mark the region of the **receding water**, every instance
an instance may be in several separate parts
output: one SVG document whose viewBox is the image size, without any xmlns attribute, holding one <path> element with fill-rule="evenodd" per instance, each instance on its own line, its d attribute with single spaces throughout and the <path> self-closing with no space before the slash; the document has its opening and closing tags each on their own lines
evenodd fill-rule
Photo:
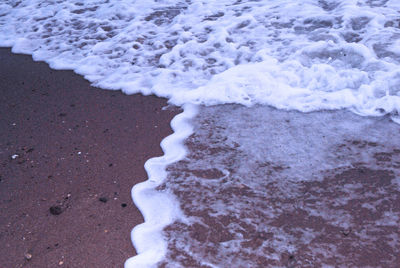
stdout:
<svg viewBox="0 0 400 268">
<path fill-rule="evenodd" d="M 263 267 L 367 267 L 395 267 L 399 263 L 400 231 L 400 127 L 388 118 L 364 118 L 345 111 L 304 113 L 277 110 L 269 107 L 259 106 L 249 108 L 237 105 L 221 105 L 212 107 L 203 107 L 193 121 L 194 133 L 186 141 L 189 152 L 186 158 L 168 167 L 170 172 L 166 181 L 157 189 L 176 195 L 186 217 L 167 227 L 165 233 L 169 241 L 168 257 L 165 263 L 167 267 Z"/>
</svg>

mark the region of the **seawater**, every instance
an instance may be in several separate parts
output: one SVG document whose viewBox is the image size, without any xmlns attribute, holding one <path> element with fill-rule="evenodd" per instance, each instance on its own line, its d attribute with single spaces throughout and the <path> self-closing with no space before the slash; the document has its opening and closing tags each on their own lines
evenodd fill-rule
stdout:
<svg viewBox="0 0 400 268">
<path fill-rule="evenodd" d="M 235 104 L 202 107 L 193 122 L 195 132 L 185 141 L 189 152 L 185 158 L 169 166 L 167 179 L 158 187 L 159 191 L 173 194 L 179 200 L 185 218 L 167 227 L 164 232 L 169 242 L 168 258 L 162 263 L 167 267 L 395 267 L 399 264 L 400 232 L 400 128 L 387 117 L 379 118 L 361 117 L 348 111 L 323 111 L 304 114 L 296 111 L 284 111 L 265 106 L 255 106 L 249 108 Z"/>
<path fill-rule="evenodd" d="M 145 167 L 149 175 L 149 181 L 132 188 L 133 198 L 147 221 L 133 230 L 132 239 L 139 254 L 126 262 L 126 267 L 139 267 L 155 265 L 176 266 L 282 266 L 345 265 L 350 263 L 355 266 L 375 265 L 389 267 L 399 263 L 399 216 L 399 125 L 400 90 L 400 2 L 393 0 L 361 0 L 247 1 L 243 0 L 199 1 L 133 1 L 91 0 L 87 1 L 35 0 L 18 1 L 7 0 L 0 2 L 0 46 L 12 47 L 12 52 L 31 54 L 35 60 L 45 60 L 54 69 L 72 69 L 99 87 L 133 93 L 153 94 L 168 98 L 170 103 L 184 107 L 184 112 L 171 122 L 175 133 L 162 142 L 165 156 L 149 160 Z"/>
</svg>

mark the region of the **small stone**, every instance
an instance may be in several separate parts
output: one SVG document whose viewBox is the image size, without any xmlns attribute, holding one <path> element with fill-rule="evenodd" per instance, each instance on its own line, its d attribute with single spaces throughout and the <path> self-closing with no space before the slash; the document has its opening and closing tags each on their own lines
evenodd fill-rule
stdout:
<svg viewBox="0 0 400 268">
<path fill-rule="evenodd" d="M 60 215 L 62 212 L 62 208 L 59 206 L 51 206 L 49 210 L 52 215 Z"/>
<path fill-rule="evenodd" d="M 11 156 L 12 159 L 16 159 L 19 155 L 17 154 L 15 154 Z"/>
<path fill-rule="evenodd" d="M 106 203 L 108 200 L 108 198 L 104 197 L 100 197 L 99 200 L 100 201 L 104 203 Z"/>
<path fill-rule="evenodd" d="M 351 232 L 353 230 L 351 228 L 347 228 L 349 229 L 342 230 L 342 234 L 347 237 Z"/>
<path fill-rule="evenodd" d="M 25 254 L 25 259 L 27 260 L 31 260 L 32 258 L 32 254 L 28 253 Z"/>
<path fill-rule="evenodd" d="M 60 266 L 63 265 L 64 262 L 63 261 L 59 261 L 59 263 L 58 263 Z"/>
</svg>

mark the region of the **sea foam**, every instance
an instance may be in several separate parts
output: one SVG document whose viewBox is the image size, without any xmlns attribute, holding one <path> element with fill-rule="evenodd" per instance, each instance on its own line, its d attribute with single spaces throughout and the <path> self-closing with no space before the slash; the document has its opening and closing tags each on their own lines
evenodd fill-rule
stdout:
<svg viewBox="0 0 400 268">
<path fill-rule="evenodd" d="M 294 2 L 286 0 L 272 1 L 102 1 L 45 1 L 31 0 L 21 2 L 7 1 L 1 5 L 0 28 L 0 46 L 13 46 L 13 52 L 32 54 L 35 60 L 44 60 L 57 69 L 72 69 L 100 87 L 112 89 L 120 89 L 129 94 L 135 93 L 152 94 L 169 98 L 174 104 L 197 103 L 208 105 L 226 103 L 239 103 L 247 105 L 266 104 L 279 108 L 307 111 L 346 108 L 363 115 L 399 114 L 400 56 L 397 46 L 400 34 L 398 22 L 400 5 L 397 1 L 333 1 L 311 0 Z"/>
<path fill-rule="evenodd" d="M 167 226 L 177 220 L 184 221 L 185 217 L 180 210 L 180 206 L 172 193 L 155 189 L 164 182 L 167 176 L 166 167 L 169 165 L 182 159 L 186 156 L 186 149 L 183 145 L 183 141 L 193 132 L 192 127 L 187 121 L 196 115 L 196 106 L 190 105 L 185 105 L 183 113 L 176 116 L 170 123 L 174 133 L 161 141 L 161 147 L 164 153 L 163 156 L 149 159 L 145 164 L 145 168 L 148 175 L 148 180 L 142 183 L 135 185 L 132 189 L 132 198 L 144 217 L 145 223 L 136 226 L 132 231 L 131 236 L 138 255 L 127 260 L 124 267 L 146 267 L 154 265 L 161 261 L 165 255 L 167 250 L 167 244 L 162 235 L 162 230 Z"/>
</svg>

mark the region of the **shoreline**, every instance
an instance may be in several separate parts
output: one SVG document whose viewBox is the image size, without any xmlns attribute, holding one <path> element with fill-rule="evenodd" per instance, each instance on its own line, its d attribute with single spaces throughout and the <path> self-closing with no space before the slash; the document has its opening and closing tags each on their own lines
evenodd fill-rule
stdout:
<svg viewBox="0 0 400 268">
<path fill-rule="evenodd" d="M 168 104 L 166 100 L 155 96 L 125 95 L 121 92 L 94 88 L 82 77 L 70 71 L 58 71 L 50 69 L 46 63 L 33 61 L 30 55 L 12 54 L 10 48 L 0 48 L 0 83 L 2 91 L 0 111 L 0 158 L 2 169 L 0 176 L 0 208 L 2 212 L 0 219 L 1 240 L 4 245 L 0 251 L 0 265 L 6 267 L 53 267 L 57 266 L 72 267 L 122 267 L 126 259 L 136 254 L 130 239 L 131 228 L 143 222 L 143 218 L 131 199 L 131 187 L 147 178 L 143 163 L 150 158 L 162 155 L 160 144 L 161 140 L 172 133 L 169 123 L 179 111 L 177 107 L 161 110 Z"/>
</svg>

